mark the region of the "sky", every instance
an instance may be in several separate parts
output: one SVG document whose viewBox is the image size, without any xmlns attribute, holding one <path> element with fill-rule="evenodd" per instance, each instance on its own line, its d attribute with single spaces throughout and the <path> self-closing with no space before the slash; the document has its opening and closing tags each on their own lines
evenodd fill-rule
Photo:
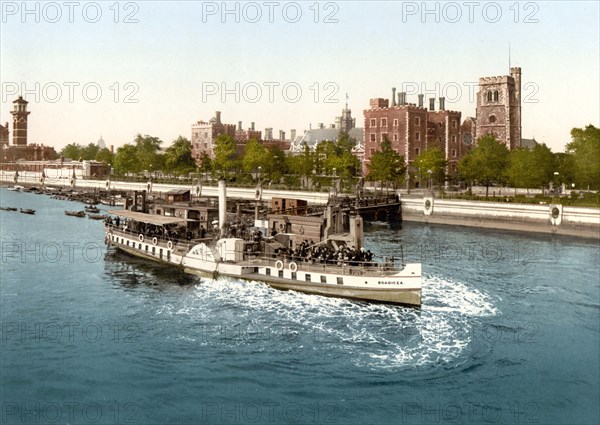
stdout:
<svg viewBox="0 0 600 425">
<path fill-rule="evenodd" d="M 271 127 L 274 135 L 296 129 L 298 134 L 319 123 L 332 124 L 347 102 L 360 128 L 371 98 L 390 98 L 393 86 L 407 93 L 407 102 L 416 103 L 419 92 L 427 98 L 445 96 L 447 109 L 461 111 L 462 117 L 475 116 L 477 83 L 480 77 L 508 75 L 510 65 L 522 68 L 522 137 L 545 143 L 555 152 L 563 151 L 573 127 L 600 126 L 600 41 L 599 2 L 477 1 L 438 2 L 406 1 L 312 1 L 202 2 L 184 1 L 36 2 L 2 1 L 0 27 L 0 123 L 9 122 L 12 135 L 12 101 L 21 95 L 29 102 L 29 142 L 54 146 L 58 150 L 70 143 L 88 144 L 101 138 L 116 148 L 133 141 L 137 133 L 159 137 L 166 147 L 180 135 L 191 139 L 191 124 L 211 119 L 220 110 L 223 122 L 249 127 L 253 121 L 259 131 Z"/>
</svg>

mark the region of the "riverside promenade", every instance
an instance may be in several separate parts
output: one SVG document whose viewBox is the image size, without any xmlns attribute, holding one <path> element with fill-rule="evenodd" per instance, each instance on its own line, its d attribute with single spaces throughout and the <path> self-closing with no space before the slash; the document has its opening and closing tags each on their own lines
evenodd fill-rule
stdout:
<svg viewBox="0 0 600 425">
<path fill-rule="evenodd" d="M 600 209 L 565 206 L 558 204 L 522 204 L 495 202 L 439 199 L 427 193 L 420 195 L 406 195 L 399 191 L 402 207 L 402 220 L 416 222 L 519 231 L 543 233 L 591 238 L 600 240 Z M 217 186 L 200 186 L 185 184 L 163 184 L 143 182 L 127 182 L 99 180 L 75 179 L 74 190 L 121 191 L 147 191 L 151 194 L 160 194 L 176 189 L 189 188 L 194 196 L 217 197 Z M 326 205 L 330 196 L 328 192 L 296 191 L 263 188 L 260 197 L 262 201 L 268 201 L 272 198 L 287 198 L 302 199 L 313 205 Z M 243 188 L 227 187 L 227 193 L 230 198 L 256 200 L 256 188 Z M 39 185 L 41 176 L 37 173 L 20 174 L 17 185 Z M 45 186 L 71 188 L 71 179 L 46 179 Z M 2 172 L 0 181 L 4 185 L 15 185 L 13 172 Z"/>
</svg>

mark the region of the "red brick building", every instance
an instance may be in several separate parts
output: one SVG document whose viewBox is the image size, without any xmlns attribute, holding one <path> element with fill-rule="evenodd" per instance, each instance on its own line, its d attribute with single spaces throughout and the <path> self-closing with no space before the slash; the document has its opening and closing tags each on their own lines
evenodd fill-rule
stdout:
<svg viewBox="0 0 600 425">
<path fill-rule="evenodd" d="M 447 174 L 451 175 L 456 173 L 456 165 L 467 150 L 462 143 L 461 134 L 461 113 L 457 111 L 449 111 L 445 109 L 445 98 L 439 98 L 439 109 L 435 111 L 435 98 L 429 99 L 429 110 L 423 106 L 423 95 L 419 95 L 418 104 L 407 103 L 405 93 L 399 93 L 397 103 L 395 97 L 395 89 L 393 89 L 391 105 L 388 99 L 377 98 L 370 101 L 370 108 L 364 111 L 365 123 L 365 159 L 363 163 L 363 174 L 368 174 L 368 165 L 373 154 L 380 150 L 381 144 L 385 137 L 389 140 L 393 149 L 404 157 L 405 163 L 409 168 L 417 156 L 428 148 L 437 147 L 443 152 L 448 163 Z"/>
</svg>

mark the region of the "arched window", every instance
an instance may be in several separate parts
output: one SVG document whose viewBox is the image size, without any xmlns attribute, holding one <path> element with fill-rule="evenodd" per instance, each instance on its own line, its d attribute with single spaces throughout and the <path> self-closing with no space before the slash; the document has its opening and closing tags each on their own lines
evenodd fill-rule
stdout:
<svg viewBox="0 0 600 425">
<path fill-rule="evenodd" d="M 488 121 L 490 124 L 494 124 L 496 121 L 496 117 L 495 115 L 491 115 L 488 117 Z"/>
<path fill-rule="evenodd" d="M 499 93 L 496 89 L 496 91 L 494 91 L 494 100 L 496 103 L 499 99 Z"/>
<path fill-rule="evenodd" d="M 493 92 L 489 91 L 487 93 L 487 101 L 490 102 L 492 101 L 492 93 Z"/>
</svg>

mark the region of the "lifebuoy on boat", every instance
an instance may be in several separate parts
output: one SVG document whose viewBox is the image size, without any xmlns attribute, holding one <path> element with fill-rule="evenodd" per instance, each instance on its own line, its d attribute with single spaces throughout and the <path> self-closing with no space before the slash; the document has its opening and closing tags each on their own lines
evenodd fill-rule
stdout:
<svg viewBox="0 0 600 425">
<path fill-rule="evenodd" d="M 289 270 L 292 272 L 296 272 L 298 268 L 297 264 L 295 262 L 291 262 L 289 265 Z"/>
<path fill-rule="evenodd" d="M 158 242 L 157 238 L 155 237 L 153 237 L 152 241 L 153 245 L 154 245 L 156 246 Z"/>
<path fill-rule="evenodd" d="M 140 242 L 143 242 L 144 240 L 144 236 L 143 234 L 139 234 L 139 237 L 138 238 Z"/>
<path fill-rule="evenodd" d="M 279 224 L 279 228 L 280 232 L 281 232 L 285 231 L 286 227 L 285 222 L 284 224 L 283 222 Z"/>
<path fill-rule="evenodd" d="M 168 249 L 172 249 L 173 248 L 173 244 L 172 241 L 169 240 L 167 243 L 167 247 Z"/>
<path fill-rule="evenodd" d="M 281 260 L 277 260 L 275 264 L 275 265 L 278 271 L 279 270 L 283 270 L 283 262 Z"/>
</svg>

